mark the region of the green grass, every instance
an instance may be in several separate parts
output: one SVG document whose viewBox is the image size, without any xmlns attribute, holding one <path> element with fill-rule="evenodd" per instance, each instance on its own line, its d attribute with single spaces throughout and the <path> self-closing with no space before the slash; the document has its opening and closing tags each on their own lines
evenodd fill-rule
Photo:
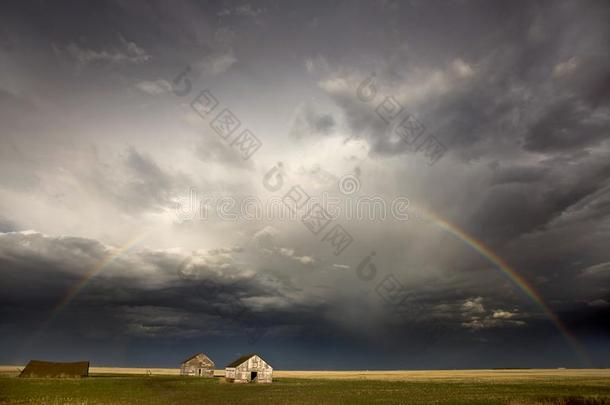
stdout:
<svg viewBox="0 0 610 405">
<path fill-rule="evenodd" d="M 338 380 L 276 379 L 272 385 L 241 385 L 229 384 L 220 379 L 203 379 L 183 377 L 156 376 L 152 377 L 130 376 L 98 376 L 82 379 L 21 379 L 13 377 L 0 377 L 0 404 L 180 404 L 194 403 L 217 404 L 371 404 L 537 404 L 610 404 L 610 382 L 606 379 L 573 379 L 530 382 L 491 383 L 487 382 L 406 382 L 360 380 Z"/>
</svg>

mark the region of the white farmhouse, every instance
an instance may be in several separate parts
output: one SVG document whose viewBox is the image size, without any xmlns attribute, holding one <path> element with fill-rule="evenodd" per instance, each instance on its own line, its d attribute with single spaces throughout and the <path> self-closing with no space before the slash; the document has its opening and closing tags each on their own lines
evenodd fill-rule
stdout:
<svg viewBox="0 0 610 405">
<path fill-rule="evenodd" d="M 258 383 L 271 383 L 273 370 L 272 367 L 256 354 L 251 354 L 240 357 L 226 366 L 225 373 L 225 377 L 229 382 L 240 383 L 247 383 L 251 382 Z"/>
<path fill-rule="evenodd" d="M 182 362 L 180 372 L 181 375 L 204 377 L 213 377 L 215 365 L 213 361 L 203 353 L 199 353 L 188 358 Z"/>
</svg>

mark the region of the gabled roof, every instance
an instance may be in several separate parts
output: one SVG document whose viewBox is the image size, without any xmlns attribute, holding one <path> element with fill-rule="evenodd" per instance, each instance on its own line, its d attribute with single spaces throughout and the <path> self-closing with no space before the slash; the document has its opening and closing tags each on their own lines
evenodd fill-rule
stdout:
<svg viewBox="0 0 610 405">
<path fill-rule="evenodd" d="M 240 357 L 229 364 L 225 367 L 236 367 L 249 359 L 254 356 L 256 356 L 256 354 L 249 354 Z"/>
<path fill-rule="evenodd" d="M 214 363 L 209 357 L 202 353 L 198 353 L 184 360 L 181 364 L 183 364 L 189 362 L 189 361 L 194 359 L 199 356 L 203 356 L 205 360 L 206 359 L 209 360 L 213 365 Z"/>
</svg>

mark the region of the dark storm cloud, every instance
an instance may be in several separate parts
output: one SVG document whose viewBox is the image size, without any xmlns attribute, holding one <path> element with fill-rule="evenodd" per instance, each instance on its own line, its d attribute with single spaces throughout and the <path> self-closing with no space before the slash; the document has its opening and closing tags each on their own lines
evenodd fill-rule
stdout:
<svg viewBox="0 0 610 405">
<path fill-rule="evenodd" d="M 38 339 L 25 331 L 38 330 L 48 337 L 45 344 L 52 348 L 58 343 L 51 338 L 61 331 L 63 337 L 83 345 L 99 342 L 119 348 L 128 341 L 136 341 L 145 346 L 161 341 L 186 344 L 192 340 L 247 338 L 258 327 L 256 345 L 283 344 L 286 340 L 328 342 L 344 339 L 345 350 L 355 350 L 360 344 L 379 345 L 382 341 L 387 350 L 399 350 L 401 359 L 407 353 L 413 366 L 426 364 L 426 354 L 455 350 L 463 351 L 466 346 L 472 347 L 471 334 L 477 334 L 479 339 L 503 346 L 508 336 L 512 342 L 527 341 L 520 331 L 526 328 L 530 333 L 552 335 L 547 322 L 538 314 L 515 307 L 515 302 L 508 297 L 482 298 L 469 288 L 456 289 L 449 281 L 433 290 L 426 286 L 411 297 L 408 310 L 398 312 L 391 306 L 385 307 L 382 314 L 359 316 L 377 316 L 375 329 L 349 327 L 336 322 L 335 312 L 341 298 L 331 289 L 325 299 L 320 302 L 290 298 L 291 294 L 302 289 L 269 273 L 248 274 L 236 260 L 243 250 L 234 248 L 216 250 L 189 255 L 160 251 L 141 251 L 121 256 L 88 283 L 68 306 L 52 318 L 49 311 L 88 270 L 102 261 L 113 249 L 85 238 L 58 238 L 27 232 L 0 235 L 0 256 L 4 273 L 2 292 L 3 329 L 10 328 L 13 335 L 25 335 L 29 343 Z M 602 314 L 608 309 L 596 303 L 594 312 L 580 310 L 564 314 L 571 324 L 600 335 L 604 323 Z M 584 273 L 597 277 L 601 271 L 592 270 Z M 434 363 L 446 368 L 453 362 Z M 330 356 L 340 364 L 350 364 Z M 95 322 L 91 321 L 90 313 L 95 313 Z M 221 347 L 216 342 L 208 347 Z M 388 364 L 385 358 L 379 365 Z"/>
<path fill-rule="evenodd" d="M 592 2 L 583 7 L 571 2 L 562 2 L 559 7 L 550 8 L 531 3 L 522 7 L 508 7 L 496 14 L 482 6 L 478 11 L 486 14 L 487 23 L 471 26 L 474 36 L 472 41 L 445 53 L 441 64 L 418 57 L 417 50 L 421 43 L 408 42 L 407 50 L 393 50 L 398 57 L 383 53 L 383 48 L 377 49 L 378 81 L 386 96 L 393 96 L 450 146 L 451 151 L 468 160 L 495 154 L 507 141 L 534 151 L 557 151 L 594 145 L 608 138 L 607 86 L 610 62 L 605 51 L 610 32 L 602 20 L 609 12 L 602 3 Z M 336 73 L 348 80 L 340 86 L 336 78 L 323 83 L 323 87 L 343 110 L 352 132 L 368 137 L 374 152 L 384 155 L 402 154 L 410 151 L 405 143 L 396 141 L 392 136 L 393 125 L 387 125 L 373 113 L 374 105 L 366 105 L 356 98 L 356 87 L 370 72 L 364 71 L 360 76 L 351 77 Z M 409 104 L 409 93 L 426 81 L 430 81 L 430 91 L 414 104 Z M 428 44 L 437 42 L 442 33 L 430 33 Z M 409 27 L 397 27 L 409 39 Z M 578 48 L 578 43 L 586 44 L 585 48 Z"/>
<path fill-rule="evenodd" d="M 121 257 L 111 263 L 85 287 L 69 306 L 77 315 L 92 310 L 97 311 L 100 331 L 114 322 L 112 329 L 133 336 L 188 338 L 194 333 L 201 335 L 218 334 L 220 329 L 232 334 L 240 333 L 239 322 L 230 322 L 234 318 L 245 316 L 237 311 L 246 310 L 249 317 L 253 311 L 264 314 L 261 318 L 276 325 L 294 324 L 300 327 L 306 324 L 300 317 L 311 317 L 316 311 L 308 308 L 308 304 L 291 303 L 282 291 L 287 287 L 277 278 L 262 273 L 253 278 L 233 260 L 232 255 L 238 254 L 238 249 L 217 250 L 191 256 L 161 251 L 145 251 Z M 87 272 L 98 267 L 114 250 L 95 241 L 82 238 L 56 238 L 30 232 L 22 233 L 7 233 L 0 235 L 0 256 L 4 273 L 2 292 L 2 307 L 14 309 L 17 318 L 7 312 L 5 322 L 15 323 L 19 319 L 22 327 L 41 313 L 47 314 Z M 280 300 L 284 305 L 275 308 L 275 300 Z M 257 298 L 265 298 L 262 303 L 256 303 Z"/>
<path fill-rule="evenodd" d="M 297 299 L 300 288 L 272 272 L 260 272 L 253 277 L 236 260 L 242 249 L 230 248 L 189 255 L 162 251 L 140 251 L 119 257 L 91 280 L 52 324 L 44 327 L 55 328 L 78 319 L 91 311 L 97 312 L 94 324 L 81 319 L 72 332 L 76 336 L 99 339 L 109 335 L 137 338 L 184 339 L 225 335 L 236 336 L 247 333 L 242 319 L 256 319 L 256 327 L 262 328 L 269 339 L 310 336 L 319 338 L 347 332 L 335 324 L 333 309 L 338 303 L 331 288 L 324 300 L 318 302 Z M 113 249 L 90 239 L 51 237 L 32 232 L 0 234 L 0 256 L 5 275 L 2 290 L 2 307 L 12 309 L 5 313 L 4 323 L 20 330 L 31 327 L 51 316 L 49 312 L 88 271 L 97 266 L 113 253 Z M 469 329 L 484 330 L 520 326 L 532 316 L 511 309 L 505 299 L 491 300 L 473 296 L 474 291 L 452 291 L 448 284 L 446 292 L 420 293 L 413 297 L 407 311 L 398 312 L 390 307 L 384 309 L 383 321 L 372 337 L 378 337 L 385 330 L 393 330 L 396 335 L 391 340 L 392 346 L 408 335 L 414 347 L 425 345 L 432 327 L 436 339 L 442 340 L 447 332 L 455 338 Z M 364 329 L 357 332 L 363 337 L 371 332 Z"/>
<path fill-rule="evenodd" d="M 52 350 L 69 342 L 96 343 L 81 353 L 100 353 L 104 345 L 119 353 L 132 341 L 149 353 L 200 351 L 203 344 L 225 353 L 247 344 L 247 332 L 238 320 L 240 311 L 260 321 L 266 336 L 255 344 L 291 359 L 284 366 L 403 367 L 549 366 L 578 365 L 541 311 L 470 248 L 414 218 L 401 226 L 389 222 L 344 223 L 357 241 L 341 258 L 325 258 L 322 244 L 298 223 L 266 223 L 177 221 L 172 214 L 176 196 L 195 186 L 201 193 L 230 190 L 255 194 L 268 167 L 281 160 L 287 173 L 280 197 L 295 183 L 312 192 L 334 188 L 341 174 L 356 172 L 363 194 L 405 195 L 416 205 L 428 206 L 495 250 L 536 287 L 563 321 L 606 362 L 608 296 L 609 141 L 610 109 L 607 2 L 357 2 L 353 3 L 115 2 L 87 4 L 23 2 L 4 5 L 0 17 L 0 212 L 0 231 L 35 230 L 0 234 L 0 337 L 23 357 L 32 351 L 18 349 L 20 340 L 42 327 L 47 329 L 37 346 Z M 192 120 L 191 98 L 207 87 L 265 142 L 255 159 L 244 161 L 198 115 Z M 449 148 L 435 167 L 420 165 L 412 150 L 374 110 L 386 96 L 393 97 Z M 409 290 L 408 307 L 399 313 L 376 292 L 377 283 L 363 283 L 353 271 L 374 247 L 378 269 L 394 274 Z M 111 261 L 51 323 L 49 310 L 89 271 L 117 250 L 112 245 L 158 224 L 147 249 L 141 246 Z M 172 79 L 188 65 L 192 68 L 192 93 L 182 99 L 172 92 Z M 358 84 L 375 72 L 378 95 L 372 103 L 357 97 Z M 160 363 L 174 365 L 173 357 L 157 354 Z M 243 249 L 209 247 L 232 246 L 247 239 Z"/>
<path fill-rule="evenodd" d="M 506 168 L 500 167 L 494 168 L 492 184 L 495 185 L 499 185 L 511 183 L 530 183 L 543 181 L 548 176 L 549 168 L 539 165 L 537 166 L 514 166 Z"/>
<path fill-rule="evenodd" d="M 595 117 L 594 111 L 575 100 L 568 100 L 551 107 L 549 111 L 543 114 L 535 124 L 529 129 L 529 133 L 525 140 L 524 147 L 529 150 L 541 152 L 569 150 L 592 146 L 601 141 L 608 139 L 608 117 Z"/>
<path fill-rule="evenodd" d="M 555 219 L 591 196 L 607 188 L 609 166 L 600 162 L 593 163 L 584 161 L 569 168 L 557 162 L 550 163 L 546 167 L 542 165 L 532 168 L 514 167 L 500 168 L 495 171 L 491 188 L 481 196 L 480 204 L 470 222 L 479 226 L 478 233 L 504 240 L 514 238 L 545 226 Z M 605 216 L 605 212 L 600 212 L 600 219 Z"/>
<path fill-rule="evenodd" d="M 379 157 L 402 155 L 413 151 L 410 147 L 393 133 L 395 123 L 386 124 L 373 110 L 384 96 L 393 96 L 429 130 L 446 144 L 451 155 L 467 162 L 485 161 L 500 165 L 501 169 L 493 170 L 491 183 L 475 197 L 476 212 L 468 221 L 470 229 L 490 243 L 505 242 L 543 227 L 579 202 L 605 189 L 608 185 L 607 167 L 610 114 L 605 92 L 610 63 L 605 51 L 610 32 L 602 20 L 610 11 L 600 2 L 590 2 L 584 8 L 573 2 L 564 2 L 552 9 L 531 3 L 522 7 L 507 7 L 497 14 L 484 7 L 477 8 L 477 12 L 486 13 L 487 23 L 470 26 L 474 34 L 471 42 L 446 53 L 441 63 L 419 58 L 415 50 L 420 44 L 411 42 L 403 57 L 391 58 L 379 50 L 376 86 L 381 96 L 368 105 L 357 98 L 357 87 L 370 73 L 337 68 L 320 84 L 342 110 L 352 134 L 364 136 L 370 144 L 373 155 Z M 545 159 L 528 168 L 523 166 L 523 159 L 529 152 L 546 153 Z M 427 44 L 437 41 L 438 37 L 431 33 Z M 597 147 L 599 152 L 592 154 L 583 151 Z"/>
</svg>

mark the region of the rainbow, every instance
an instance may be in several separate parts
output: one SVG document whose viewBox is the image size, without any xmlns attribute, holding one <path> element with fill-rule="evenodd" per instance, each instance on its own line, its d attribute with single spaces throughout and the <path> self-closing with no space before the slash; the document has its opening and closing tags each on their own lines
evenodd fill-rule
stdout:
<svg viewBox="0 0 610 405">
<path fill-rule="evenodd" d="M 428 210 L 417 208 L 416 212 L 424 219 L 468 245 L 494 265 L 526 294 L 540 308 L 561 334 L 567 342 L 575 351 L 583 362 L 587 365 L 591 364 L 588 354 L 584 348 L 556 314 L 552 310 L 544 300 L 539 291 L 532 285 L 503 259 L 500 257 L 482 242 L 469 235 L 457 226 Z"/>
<path fill-rule="evenodd" d="M 429 210 L 417 208 L 417 212 L 421 217 L 469 246 L 489 261 L 525 293 L 543 312 L 561 334 L 569 345 L 573 348 L 583 362 L 587 365 L 592 364 L 585 349 L 544 300 L 541 294 L 524 278 L 504 260 L 482 242 L 469 235 L 457 226 Z M 93 278 L 115 260 L 141 241 L 149 233 L 147 232 L 131 239 L 120 247 L 111 249 L 109 253 L 96 265 L 83 276 L 52 309 L 51 316 L 47 323 L 53 320 L 80 292 L 89 282 Z"/>
<path fill-rule="evenodd" d="M 147 236 L 149 232 L 145 232 L 134 237 L 118 248 L 111 247 L 106 255 L 94 266 L 82 276 L 80 280 L 71 287 L 63 298 L 52 308 L 51 315 L 48 322 L 52 321 L 80 292 L 92 279 L 110 265 L 115 260 L 121 256 Z"/>
</svg>

